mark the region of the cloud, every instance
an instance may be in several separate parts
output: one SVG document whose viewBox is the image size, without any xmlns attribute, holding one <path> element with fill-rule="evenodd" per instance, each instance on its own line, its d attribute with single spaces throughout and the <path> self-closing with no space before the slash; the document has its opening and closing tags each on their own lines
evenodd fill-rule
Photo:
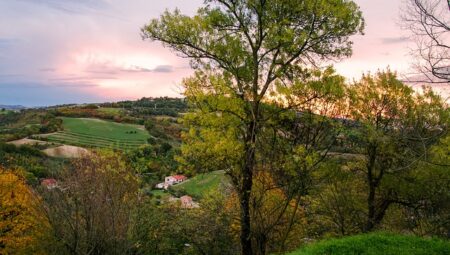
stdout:
<svg viewBox="0 0 450 255">
<path fill-rule="evenodd" d="M 153 69 L 154 72 L 165 73 L 170 73 L 174 71 L 174 70 L 173 66 L 169 65 L 159 65 Z"/>
<path fill-rule="evenodd" d="M 136 65 L 132 65 L 132 66 L 125 68 L 120 68 L 121 71 L 130 72 L 152 72 L 152 69 L 147 68 Z"/>
<path fill-rule="evenodd" d="M 51 78 L 50 81 L 56 81 L 58 82 L 63 81 L 61 82 L 68 81 L 82 81 L 101 80 L 106 80 L 117 79 L 116 77 L 106 76 L 77 76 L 73 77 L 69 77 L 55 78 Z"/>
<path fill-rule="evenodd" d="M 407 37 L 384 37 L 380 39 L 380 42 L 383 44 L 396 44 L 408 42 L 410 39 Z"/>
<path fill-rule="evenodd" d="M 110 6 L 106 1 L 100 0 L 20 0 L 22 1 L 44 6 L 53 9 L 69 14 L 82 14 L 93 10 L 97 10 L 106 8 Z"/>
<path fill-rule="evenodd" d="M 95 74 L 107 74 L 111 75 L 118 74 L 122 72 L 133 73 L 171 73 L 175 71 L 175 67 L 171 65 L 158 65 L 154 68 L 150 68 L 138 65 L 126 65 L 115 63 L 112 61 L 97 62 L 93 62 L 86 67 L 85 72 Z"/>
<path fill-rule="evenodd" d="M 170 73 L 174 71 L 174 67 L 171 65 L 159 65 L 152 69 L 147 68 L 135 65 L 129 66 L 131 67 L 121 69 L 122 71 L 129 72 L 146 72 L 165 73 Z"/>
</svg>

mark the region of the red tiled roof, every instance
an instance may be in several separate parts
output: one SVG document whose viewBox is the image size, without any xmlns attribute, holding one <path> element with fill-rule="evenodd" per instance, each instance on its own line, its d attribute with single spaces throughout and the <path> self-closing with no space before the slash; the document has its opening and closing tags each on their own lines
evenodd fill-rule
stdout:
<svg viewBox="0 0 450 255">
<path fill-rule="evenodd" d="M 188 178 L 183 175 L 173 175 L 175 176 L 171 176 L 176 180 L 184 180 Z"/>
</svg>

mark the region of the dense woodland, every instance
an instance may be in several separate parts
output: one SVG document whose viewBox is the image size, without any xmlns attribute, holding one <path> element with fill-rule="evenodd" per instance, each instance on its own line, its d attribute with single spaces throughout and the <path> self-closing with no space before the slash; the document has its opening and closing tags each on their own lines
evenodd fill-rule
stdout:
<svg viewBox="0 0 450 255">
<path fill-rule="evenodd" d="M 449 134 L 450 114 L 448 103 L 429 87 L 414 90 L 400 79 L 395 71 L 387 69 L 365 75 L 351 83 L 329 66 L 318 68 L 322 60 L 349 57 L 352 51 L 350 36 L 364 31 L 364 21 L 358 6 L 352 1 L 231 1 L 210 1 L 193 17 L 169 11 L 142 27 L 142 37 L 152 41 L 158 41 L 192 61 L 195 74 L 183 81 L 185 98 L 143 98 L 139 100 L 85 105 L 65 105 L 0 114 L 0 254 L 246 254 L 250 255 L 285 254 L 321 240 L 351 236 L 351 249 L 362 249 L 368 245 L 360 235 L 375 239 L 372 243 L 424 247 L 431 254 L 446 254 L 450 249 L 450 138 Z M 90 149 L 91 153 L 72 159 L 55 158 L 42 153 L 42 149 L 52 145 L 26 145 L 18 147 L 6 142 L 36 134 L 52 133 L 63 129 L 61 117 L 96 118 L 122 123 L 141 124 L 150 135 L 147 143 L 131 150 Z M 224 173 L 221 183 L 196 196 L 200 207 L 184 208 L 177 202 L 169 202 L 161 196 L 179 197 L 189 192 L 175 188 L 156 194 L 151 189 L 166 176 L 177 173 L 192 177 L 219 171 Z M 50 188 L 40 183 L 45 178 L 57 179 L 57 185 Z M 297 254 L 334 254 L 319 244 L 317 253 Z M 407 242 L 401 235 L 417 236 Z M 422 238 L 437 238 L 428 244 Z M 397 234 L 377 234 L 381 231 Z M 339 246 L 338 240 L 330 246 Z M 354 254 L 366 254 L 359 250 Z"/>
</svg>

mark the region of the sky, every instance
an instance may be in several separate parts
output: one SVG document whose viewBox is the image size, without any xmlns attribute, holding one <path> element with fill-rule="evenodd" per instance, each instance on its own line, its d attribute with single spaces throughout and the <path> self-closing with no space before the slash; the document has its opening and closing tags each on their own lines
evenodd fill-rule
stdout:
<svg viewBox="0 0 450 255">
<path fill-rule="evenodd" d="M 41 106 L 71 103 L 107 102 L 145 97 L 172 96 L 181 97 L 181 79 L 192 74 L 188 61 L 178 56 L 158 43 L 141 40 L 140 28 L 151 19 L 158 17 L 164 10 L 178 8 L 185 14 L 193 15 L 198 7 L 202 6 L 202 0 L 42 0 L 0 0 L 0 104 L 32 106 Z M 360 77 L 363 72 L 374 71 L 388 67 L 401 73 L 407 73 L 410 67 L 409 47 L 413 46 L 406 33 L 400 29 L 398 17 L 402 0 L 354 0 L 360 6 L 366 22 L 365 35 L 353 36 L 354 52 L 352 57 L 334 64 L 338 72 L 350 80 Z"/>
</svg>

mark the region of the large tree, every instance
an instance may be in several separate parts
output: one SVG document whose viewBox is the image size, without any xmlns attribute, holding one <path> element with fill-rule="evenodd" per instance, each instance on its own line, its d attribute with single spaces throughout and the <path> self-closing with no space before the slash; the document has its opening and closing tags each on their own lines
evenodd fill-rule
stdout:
<svg viewBox="0 0 450 255">
<path fill-rule="evenodd" d="M 437 82 L 450 83 L 450 2 L 446 0 L 406 0 L 402 15 L 403 26 L 411 32 L 412 37 L 416 44 L 416 48 L 412 51 L 413 55 L 416 59 L 415 67 L 424 78 L 417 81 Z"/>
<path fill-rule="evenodd" d="M 448 111 L 440 97 L 435 94 L 429 89 L 425 89 L 422 94 L 416 93 L 409 87 L 396 78 L 396 74 L 389 71 L 379 72 L 375 75 L 364 75 L 362 79 L 351 87 L 352 93 L 351 107 L 352 117 L 358 122 L 359 144 L 357 152 L 364 156 L 354 167 L 363 173 L 367 187 L 367 216 L 364 231 L 371 231 L 382 221 L 389 207 L 395 204 L 403 206 L 416 206 L 408 199 L 409 194 L 401 189 L 405 185 L 405 180 L 411 180 L 411 171 L 422 161 L 427 161 L 430 148 L 447 132 L 449 118 Z"/>
<path fill-rule="evenodd" d="M 216 153 L 223 156 L 224 165 L 229 163 L 233 165 L 232 178 L 239 200 L 241 212 L 240 217 L 240 238 L 242 254 L 254 254 L 252 241 L 250 201 L 253 187 L 253 177 L 256 170 L 256 157 L 259 137 L 266 120 L 264 116 L 264 103 L 269 97 L 269 91 L 273 91 L 276 83 L 289 85 L 294 75 L 298 73 L 299 66 L 315 65 L 324 60 L 346 57 L 351 55 L 351 42 L 348 37 L 363 30 L 362 15 L 354 1 L 332 0 L 314 0 L 296 1 L 274 0 L 206 0 L 204 7 L 200 8 L 195 16 L 191 17 L 182 14 L 177 10 L 170 12 L 166 11 L 159 19 L 155 19 L 142 28 L 143 38 L 161 42 L 181 55 L 190 59 L 193 67 L 202 71 L 203 75 L 198 75 L 196 81 L 187 82 L 187 86 L 202 93 L 208 91 L 210 95 L 218 95 L 219 102 L 215 103 L 216 111 L 210 111 L 211 114 L 223 114 L 221 121 L 230 121 L 228 125 L 234 127 L 223 133 L 223 137 L 238 137 L 238 143 L 233 143 L 234 139 L 228 139 L 228 148 Z M 211 143 L 217 134 L 207 134 Z M 214 144 L 209 144 L 213 153 L 215 149 Z M 204 123 L 210 125 L 215 123 Z"/>
</svg>

